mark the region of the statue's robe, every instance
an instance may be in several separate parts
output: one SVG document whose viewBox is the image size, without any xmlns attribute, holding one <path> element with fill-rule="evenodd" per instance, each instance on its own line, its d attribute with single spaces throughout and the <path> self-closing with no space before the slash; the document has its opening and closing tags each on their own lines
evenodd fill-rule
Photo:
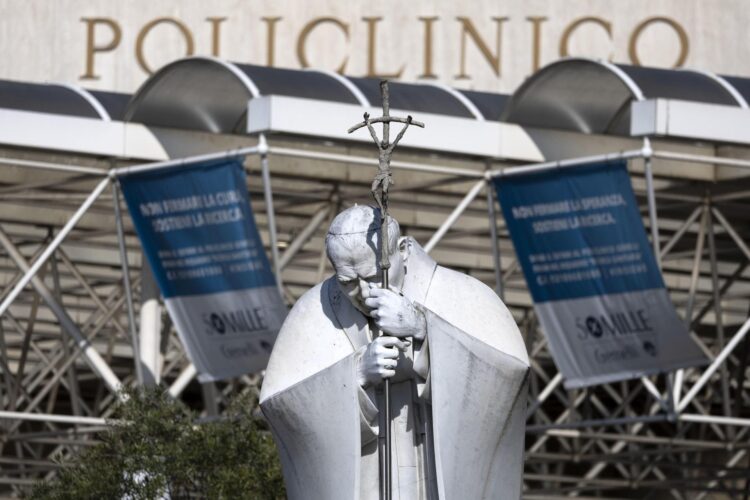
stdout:
<svg viewBox="0 0 750 500">
<path fill-rule="evenodd" d="M 439 266 L 413 241 L 402 293 L 426 313 L 427 335 L 424 342 L 415 344 L 399 358 L 399 368 L 392 382 L 393 500 L 430 499 L 520 499 L 522 477 L 528 359 L 523 341 L 511 314 L 493 291 L 474 278 Z M 295 500 L 375 500 L 380 498 L 378 447 L 384 444 L 377 434 L 384 421 L 381 396 L 373 389 L 363 390 L 357 383 L 357 361 L 371 337 L 367 318 L 354 308 L 332 277 L 307 292 L 298 300 L 283 325 L 271 355 L 261 393 L 261 407 L 279 447 L 288 498 Z"/>
</svg>

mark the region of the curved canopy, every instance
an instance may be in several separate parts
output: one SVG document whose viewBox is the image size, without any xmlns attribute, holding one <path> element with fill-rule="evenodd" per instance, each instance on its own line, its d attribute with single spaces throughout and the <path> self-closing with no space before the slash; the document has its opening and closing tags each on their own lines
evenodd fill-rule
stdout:
<svg viewBox="0 0 750 500">
<path fill-rule="evenodd" d="M 30 83 L 4 80 L 0 80 L 0 108 L 82 117 L 109 120 L 110 116 L 106 109 L 89 91 L 70 85 L 46 84 Z"/>
<path fill-rule="evenodd" d="M 0 108 L 49 113 L 106 120 L 131 121 L 148 125 L 222 133 L 244 133 L 248 100 L 262 95 L 279 95 L 375 107 L 380 105 L 379 79 L 348 77 L 325 71 L 285 69 L 234 63 L 210 57 L 189 57 L 169 64 L 150 77 L 132 97 L 127 94 L 82 89 L 76 86 L 0 81 Z M 584 133 L 630 135 L 630 101 L 653 98 L 675 99 L 747 108 L 750 100 L 750 79 L 715 75 L 707 72 L 636 67 L 582 58 L 569 58 L 552 63 L 535 73 L 511 96 L 487 92 L 454 89 L 436 84 L 391 82 L 391 106 L 396 109 L 481 120 L 505 121 L 525 126 L 570 130 Z"/>
<path fill-rule="evenodd" d="M 147 80 L 132 97 L 125 114 L 125 120 L 158 126 L 200 130 L 217 133 L 234 132 L 245 110 L 247 101 L 258 92 L 248 80 L 246 75 L 233 66 L 221 61 L 209 58 L 187 58 L 168 64 Z"/>
<path fill-rule="evenodd" d="M 473 114 L 462 102 L 449 92 L 435 85 L 411 84 L 396 82 L 390 82 L 390 107 L 418 112 L 423 112 L 468 118 L 474 118 Z M 372 78 L 354 78 L 350 77 L 349 80 L 360 90 L 370 103 L 376 105 L 381 102 L 380 89 L 380 80 Z"/>
<path fill-rule="evenodd" d="M 462 90 L 459 92 L 464 95 L 476 108 L 486 120 L 499 121 L 511 96 L 504 94 L 498 94 L 486 92 Z"/>
<path fill-rule="evenodd" d="M 630 101 L 653 98 L 663 98 L 742 107 L 747 107 L 739 90 L 731 85 L 729 78 L 723 78 L 710 73 L 684 69 L 675 70 L 619 65 L 607 62 L 581 58 L 572 58 L 558 61 L 543 68 L 529 78 L 512 96 L 504 111 L 503 120 L 526 126 L 571 130 L 584 133 L 628 135 L 630 122 Z M 743 90 L 750 91 L 750 80 L 734 78 L 735 83 L 745 82 Z"/>
<path fill-rule="evenodd" d="M 123 121 L 126 110 L 131 98 L 131 94 L 113 92 L 105 91 L 91 90 L 87 92 L 96 99 L 106 111 L 112 120 Z"/>
<path fill-rule="evenodd" d="M 728 83 L 731 87 L 735 89 L 739 95 L 745 102 L 745 108 L 749 102 L 750 104 L 750 79 L 730 76 L 721 76 L 722 79 Z"/>
<path fill-rule="evenodd" d="M 379 79 L 347 77 L 329 72 L 313 70 L 298 70 L 233 63 L 209 57 L 191 57 L 168 64 L 153 75 L 133 95 L 97 90 L 87 90 L 71 85 L 54 85 L 7 81 L 0 81 L 0 108 L 58 114 L 106 120 L 130 121 L 149 125 L 221 133 L 243 133 L 248 99 L 263 95 L 278 95 L 377 107 L 380 102 Z M 498 121 L 510 96 L 486 92 L 462 91 L 435 84 L 418 84 L 391 82 L 391 107 L 402 110 L 484 120 Z"/>
<path fill-rule="evenodd" d="M 174 62 L 161 69 L 144 83 L 131 100 L 125 116 L 127 120 L 152 125 L 227 133 L 240 132 L 248 99 L 262 95 L 279 95 L 353 104 L 377 106 L 380 102 L 379 80 L 372 78 L 355 78 L 322 71 L 285 69 L 234 63 L 206 57 L 191 57 Z M 391 107 L 408 111 L 425 112 L 468 118 L 498 120 L 506 96 L 477 92 L 462 92 L 436 85 L 391 82 Z"/>
</svg>

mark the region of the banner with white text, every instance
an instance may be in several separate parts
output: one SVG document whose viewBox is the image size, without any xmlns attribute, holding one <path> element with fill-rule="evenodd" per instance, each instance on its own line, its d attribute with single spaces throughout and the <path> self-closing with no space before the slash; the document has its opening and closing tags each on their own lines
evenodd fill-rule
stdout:
<svg viewBox="0 0 750 500">
<path fill-rule="evenodd" d="M 501 207 L 542 328 L 546 335 L 551 352 L 568 389 L 633 378 L 707 363 L 706 358 L 691 337 L 671 302 L 646 235 L 625 163 L 621 161 L 496 178 L 495 182 Z"/>
<path fill-rule="evenodd" d="M 132 220 L 177 332 L 202 382 L 219 380 L 265 369 L 274 342 L 287 311 L 279 292 L 254 221 L 243 167 L 239 158 L 126 175 L 119 179 Z"/>
</svg>

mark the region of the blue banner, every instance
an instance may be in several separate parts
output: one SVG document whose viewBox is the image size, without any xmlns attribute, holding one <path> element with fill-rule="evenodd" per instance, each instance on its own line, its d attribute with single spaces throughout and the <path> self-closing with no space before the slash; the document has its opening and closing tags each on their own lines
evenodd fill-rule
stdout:
<svg viewBox="0 0 750 500">
<path fill-rule="evenodd" d="M 618 380 L 705 363 L 704 356 L 691 338 L 671 303 L 646 235 L 625 163 L 621 161 L 496 178 L 496 186 L 503 213 L 541 325 L 547 336 L 553 356 L 569 388 Z"/>
<path fill-rule="evenodd" d="M 221 379 L 263 369 L 286 310 L 280 296 L 254 220 L 246 185 L 246 177 L 240 159 L 232 159 L 132 174 L 119 179 L 134 226 L 176 328 L 203 381 Z"/>
</svg>

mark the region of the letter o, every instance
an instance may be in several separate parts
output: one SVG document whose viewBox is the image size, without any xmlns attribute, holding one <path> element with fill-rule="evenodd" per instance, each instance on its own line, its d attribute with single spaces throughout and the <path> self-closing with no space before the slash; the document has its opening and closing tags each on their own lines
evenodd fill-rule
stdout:
<svg viewBox="0 0 750 500">
<path fill-rule="evenodd" d="M 567 26 L 562 35 L 560 40 L 559 51 L 561 57 L 565 57 L 569 56 L 569 47 L 568 49 L 569 40 L 573 33 L 582 25 L 588 23 L 599 25 L 605 30 L 611 41 L 612 38 L 611 23 L 605 19 L 593 16 L 588 16 L 577 19 Z"/>
<path fill-rule="evenodd" d="M 153 20 L 146 24 L 139 32 L 137 36 L 135 49 L 137 62 L 144 71 L 149 74 L 153 74 L 145 59 L 143 51 L 143 45 L 147 36 L 153 28 L 160 24 L 166 23 L 174 25 L 182 34 L 186 42 L 186 55 L 189 56 L 194 53 L 194 43 L 192 35 L 190 31 L 186 25 L 177 19 L 169 17 L 160 17 Z"/>
<path fill-rule="evenodd" d="M 654 16 L 646 19 L 636 26 L 630 37 L 629 44 L 629 56 L 632 63 L 640 66 L 641 64 L 637 49 L 637 43 L 639 38 L 647 27 L 655 23 L 662 23 L 666 24 L 674 30 L 677 35 L 680 45 L 680 52 L 676 62 L 673 67 L 681 67 L 686 61 L 689 51 L 689 40 L 686 32 L 682 26 L 674 20 L 670 18 L 661 16 Z"/>
<path fill-rule="evenodd" d="M 311 32 L 321 24 L 330 23 L 340 28 L 345 35 L 347 42 L 349 39 L 349 26 L 345 23 L 338 19 L 333 17 L 320 17 L 312 20 L 305 25 L 298 36 L 296 51 L 298 60 L 303 68 L 307 68 L 310 66 L 306 52 L 306 45 L 307 39 Z M 338 73 L 343 73 L 348 61 L 348 55 L 340 65 L 337 70 Z"/>
</svg>

